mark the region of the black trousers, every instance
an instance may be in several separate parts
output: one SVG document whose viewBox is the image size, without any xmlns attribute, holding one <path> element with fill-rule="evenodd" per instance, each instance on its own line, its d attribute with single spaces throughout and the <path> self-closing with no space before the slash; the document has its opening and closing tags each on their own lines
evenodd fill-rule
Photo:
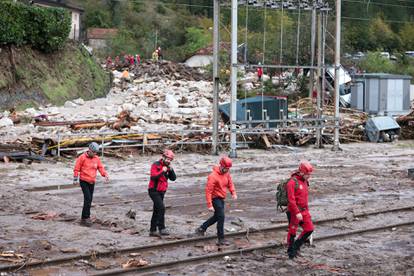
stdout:
<svg viewBox="0 0 414 276">
<path fill-rule="evenodd" d="M 165 228 L 165 210 L 164 201 L 163 203 L 165 192 L 161 192 L 157 191 L 154 189 L 148 189 L 149 195 L 153 202 L 153 214 L 152 214 L 150 230 L 152 232 L 156 231 L 158 226 L 158 230 L 166 229 Z"/>
<path fill-rule="evenodd" d="M 221 198 L 213 198 L 212 203 L 213 203 L 214 211 L 214 215 L 202 224 L 201 228 L 206 232 L 207 228 L 217 222 L 217 236 L 220 240 L 224 238 L 224 226 L 225 216 L 224 212 L 225 208 L 225 203 L 223 199 Z"/>
<path fill-rule="evenodd" d="M 82 210 L 82 214 L 81 218 L 83 219 L 87 219 L 90 218 L 90 210 L 93 198 L 93 196 L 94 188 L 95 184 L 91 184 L 85 181 L 81 180 L 80 181 L 80 186 L 81 186 L 84 198 L 83 208 Z"/>
</svg>

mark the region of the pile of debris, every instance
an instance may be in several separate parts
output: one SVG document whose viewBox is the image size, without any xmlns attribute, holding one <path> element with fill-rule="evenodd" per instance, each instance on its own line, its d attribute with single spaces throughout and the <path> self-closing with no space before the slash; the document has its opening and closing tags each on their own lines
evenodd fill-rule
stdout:
<svg viewBox="0 0 414 276">
<path fill-rule="evenodd" d="M 3 162 L 8 163 L 11 161 L 20 161 L 30 163 L 34 160 L 40 161 L 44 159 L 44 157 L 36 154 L 27 144 L 19 143 L 17 140 L 15 143 L 11 144 L 0 144 L 0 160 L 5 161 Z"/>
<path fill-rule="evenodd" d="M 158 153 L 163 149 L 162 145 L 166 145 L 171 149 L 178 152 L 186 151 L 206 153 L 211 151 L 211 133 L 200 131 L 188 131 L 183 133 L 175 132 L 153 133 L 136 133 L 106 134 L 92 136 L 86 135 L 63 137 L 59 140 L 50 138 L 33 137 L 32 142 L 32 148 L 45 149 L 43 154 L 54 156 L 58 155 L 66 157 L 77 155 L 85 151 L 89 143 L 96 142 L 100 145 L 100 150 L 104 152 L 105 156 L 124 157 L 119 152 L 128 152 L 129 154 L 133 152 Z M 225 134 L 220 134 L 220 140 L 226 139 Z"/>
<path fill-rule="evenodd" d="M 406 139 L 414 139 L 414 111 L 410 111 L 412 112 L 404 116 L 399 116 L 401 117 L 397 118 L 397 122 L 401 128 L 401 138 Z"/>
<path fill-rule="evenodd" d="M 146 61 L 139 65 L 134 67 L 131 71 L 134 74 L 135 78 L 154 78 L 154 82 L 155 81 L 162 79 L 176 80 L 199 81 L 203 80 L 206 81 L 211 81 L 211 74 L 203 73 L 199 69 L 193 68 L 181 63 L 175 63 L 168 61 L 160 61 L 155 63 L 150 61 Z"/>
</svg>

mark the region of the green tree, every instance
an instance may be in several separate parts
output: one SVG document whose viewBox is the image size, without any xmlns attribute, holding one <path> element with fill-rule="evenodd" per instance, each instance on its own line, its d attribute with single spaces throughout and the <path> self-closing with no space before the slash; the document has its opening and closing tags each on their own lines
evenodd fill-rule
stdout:
<svg viewBox="0 0 414 276">
<path fill-rule="evenodd" d="M 402 41 L 402 45 L 405 50 L 414 50 L 414 23 L 408 23 L 407 21 L 401 29 L 399 33 Z"/>
</svg>

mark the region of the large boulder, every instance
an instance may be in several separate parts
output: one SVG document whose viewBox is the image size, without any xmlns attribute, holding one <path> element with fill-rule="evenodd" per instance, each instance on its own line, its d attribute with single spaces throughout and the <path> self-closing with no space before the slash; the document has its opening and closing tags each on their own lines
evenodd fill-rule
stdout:
<svg viewBox="0 0 414 276">
<path fill-rule="evenodd" d="M 170 108 L 178 108 L 179 104 L 179 103 L 176 99 L 174 95 L 170 94 L 167 94 L 166 97 L 165 101 L 166 105 Z"/>
</svg>

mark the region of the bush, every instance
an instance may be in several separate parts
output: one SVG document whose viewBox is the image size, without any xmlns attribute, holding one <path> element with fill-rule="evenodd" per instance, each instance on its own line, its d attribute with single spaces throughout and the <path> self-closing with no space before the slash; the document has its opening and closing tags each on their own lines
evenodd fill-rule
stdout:
<svg viewBox="0 0 414 276">
<path fill-rule="evenodd" d="M 70 31 L 71 21 L 69 13 L 63 9 L 57 8 L 45 8 L 29 6 L 18 3 L 6 2 L 0 2 L 0 44 L 15 44 L 15 45 L 30 44 L 35 48 L 45 52 L 50 52 L 55 51 L 63 47 Z"/>
</svg>

